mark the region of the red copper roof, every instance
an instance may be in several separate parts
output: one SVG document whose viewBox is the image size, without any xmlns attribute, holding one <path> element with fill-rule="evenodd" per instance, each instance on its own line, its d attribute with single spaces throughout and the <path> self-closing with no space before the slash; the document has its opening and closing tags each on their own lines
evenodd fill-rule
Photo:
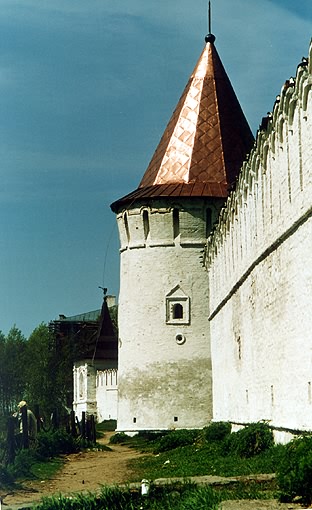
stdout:
<svg viewBox="0 0 312 510">
<path fill-rule="evenodd" d="M 112 209 L 116 210 L 123 203 L 143 198 L 186 196 L 226 197 L 229 189 L 234 183 L 242 164 L 254 141 L 253 136 L 213 42 L 215 36 L 211 36 L 204 49 L 181 97 L 137 190 L 112 204 Z"/>
</svg>

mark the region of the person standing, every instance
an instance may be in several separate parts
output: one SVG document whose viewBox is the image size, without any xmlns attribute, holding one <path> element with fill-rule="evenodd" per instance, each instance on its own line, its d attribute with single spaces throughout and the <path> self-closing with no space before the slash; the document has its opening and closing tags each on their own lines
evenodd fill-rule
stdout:
<svg viewBox="0 0 312 510">
<path fill-rule="evenodd" d="M 34 414 L 27 406 L 27 402 L 23 400 L 18 403 L 19 415 L 19 424 L 20 432 L 22 436 L 24 445 L 25 447 L 25 442 L 27 443 L 28 440 L 33 441 L 36 439 L 37 433 L 37 422 L 36 418 Z"/>
</svg>

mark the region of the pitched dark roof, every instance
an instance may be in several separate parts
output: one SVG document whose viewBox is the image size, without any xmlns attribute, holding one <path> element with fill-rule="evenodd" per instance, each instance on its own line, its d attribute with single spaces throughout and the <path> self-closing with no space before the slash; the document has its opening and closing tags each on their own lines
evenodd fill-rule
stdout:
<svg viewBox="0 0 312 510">
<path fill-rule="evenodd" d="M 62 342 L 70 338 L 74 356 L 76 361 L 81 359 L 104 360 L 114 360 L 117 364 L 118 354 L 118 343 L 117 332 L 115 329 L 112 318 L 112 308 L 108 309 L 106 297 L 103 302 L 102 309 L 69 317 L 62 316 L 57 320 L 50 322 L 49 327 L 50 331 L 56 335 L 57 341 Z"/>
</svg>

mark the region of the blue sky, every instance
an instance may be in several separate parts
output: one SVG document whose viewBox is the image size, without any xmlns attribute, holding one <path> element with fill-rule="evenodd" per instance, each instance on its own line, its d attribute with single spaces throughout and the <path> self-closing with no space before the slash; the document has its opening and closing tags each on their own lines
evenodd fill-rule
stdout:
<svg viewBox="0 0 312 510">
<path fill-rule="evenodd" d="M 39 323 L 55 319 L 60 312 L 68 316 L 101 307 L 102 295 L 99 286 L 108 287 L 109 293 L 119 294 L 119 243 L 114 214 L 110 211 L 109 204 L 137 187 L 190 74 L 202 50 L 207 29 L 207 0 L 159 0 L 155 2 L 141 0 L 0 0 L 0 147 L 1 169 L 0 204 L 0 328 L 5 334 L 15 323 L 27 337 Z M 296 66 L 307 53 L 311 35 L 312 8 L 310 0 L 295 2 L 287 0 L 213 0 L 213 31 L 217 37 L 216 46 L 254 133 L 263 117 L 270 109 L 284 81 L 296 72 Z"/>
</svg>

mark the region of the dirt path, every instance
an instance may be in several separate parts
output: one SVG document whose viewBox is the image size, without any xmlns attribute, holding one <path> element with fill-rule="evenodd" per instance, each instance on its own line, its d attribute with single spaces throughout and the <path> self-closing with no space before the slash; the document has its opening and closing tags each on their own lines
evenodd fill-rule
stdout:
<svg viewBox="0 0 312 510">
<path fill-rule="evenodd" d="M 61 471 L 52 479 L 48 480 L 44 480 L 28 481 L 23 483 L 24 490 L 12 493 L 0 494 L 3 499 L 3 510 L 7 510 L 12 506 L 25 504 L 40 500 L 42 497 L 46 497 L 61 493 L 66 494 L 77 492 L 86 492 L 98 490 L 102 485 L 124 483 L 128 482 L 133 472 L 128 468 L 127 464 L 130 459 L 137 458 L 143 455 L 135 450 L 122 445 L 109 445 L 112 451 L 91 451 L 68 455 L 65 459 L 65 464 Z M 107 433 L 100 443 L 107 444 L 110 438 L 113 433 Z"/>
</svg>

